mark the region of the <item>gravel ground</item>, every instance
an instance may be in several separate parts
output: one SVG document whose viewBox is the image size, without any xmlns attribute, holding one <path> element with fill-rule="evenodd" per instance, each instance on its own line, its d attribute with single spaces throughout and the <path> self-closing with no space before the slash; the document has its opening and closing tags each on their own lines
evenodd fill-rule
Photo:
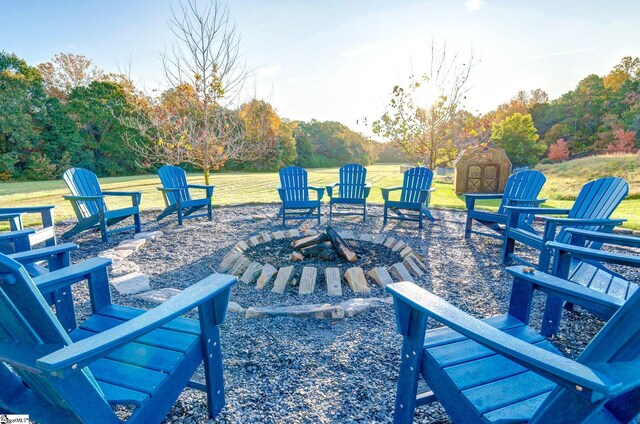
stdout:
<svg viewBox="0 0 640 424">
<path fill-rule="evenodd" d="M 396 331 L 392 307 L 383 307 L 349 318 L 334 320 L 299 319 L 288 317 L 269 319 L 249 319 L 230 313 L 221 328 L 222 334 L 226 395 L 226 406 L 215 422 L 233 423 L 262 422 L 391 422 L 399 363 L 401 338 Z M 423 230 L 419 231 L 415 223 L 392 221 L 385 229 L 385 234 L 404 240 L 425 258 L 430 270 L 415 282 L 475 316 L 484 317 L 506 312 L 512 281 L 499 264 L 502 241 L 473 235 L 470 241 L 463 238 L 465 213 L 457 211 L 434 210 L 435 223 L 426 222 Z M 140 251 L 129 257 L 151 276 L 151 289 L 167 287 L 185 288 L 214 272 L 223 257 L 235 243 L 264 231 L 283 229 L 274 205 L 217 208 L 214 212 L 214 221 L 191 220 L 186 223 L 198 227 L 190 231 L 166 234 L 162 238 L 148 241 Z M 342 298 L 327 296 L 324 284 L 317 286 L 315 293 L 301 298 L 293 289 L 279 295 L 240 283 L 233 288 L 231 299 L 244 307 L 268 305 L 311 303 L 336 303 L 357 296 L 344 284 Z M 575 357 L 601 327 L 603 322 L 577 307 L 573 313 L 564 312 L 561 328 L 561 337 L 553 342 L 568 356 Z M 166 422 L 195 423 L 206 422 L 206 398 L 202 393 L 186 389 L 167 417 Z M 109 247 L 102 243 L 97 232 L 86 232 L 72 240 L 80 245 L 80 250 L 74 254 L 74 262 L 89 257 L 132 236 L 130 232 L 114 235 Z M 357 218 L 337 218 L 332 225 L 338 229 L 375 234 L 382 232 L 382 209 L 370 205 L 368 221 L 365 225 Z M 416 422 L 450 422 L 438 403 L 416 409 Z M 154 220 L 155 214 L 143 214 L 144 231 L 175 229 L 175 220 L 167 219 L 159 225 Z M 114 303 L 150 309 L 155 305 L 130 297 L 120 296 L 112 290 Z M 86 289 L 81 286 L 75 289 L 75 298 L 80 310 L 86 313 L 89 308 Z M 532 322 L 534 326 L 540 322 L 543 298 L 537 297 Z M 380 297 L 386 293 L 371 282 L 371 296 Z M 314 221 L 305 221 L 302 225 L 319 230 Z M 62 232 L 68 227 L 60 224 L 58 230 Z M 266 219 L 253 219 L 257 215 L 264 215 Z"/>
</svg>

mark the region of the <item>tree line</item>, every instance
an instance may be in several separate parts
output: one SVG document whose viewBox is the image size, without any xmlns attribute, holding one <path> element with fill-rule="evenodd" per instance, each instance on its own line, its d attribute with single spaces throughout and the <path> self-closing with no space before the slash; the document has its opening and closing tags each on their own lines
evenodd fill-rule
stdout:
<svg viewBox="0 0 640 424">
<path fill-rule="evenodd" d="M 155 96 L 145 94 L 125 75 L 104 72 L 96 67 L 91 60 L 81 55 L 60 53 L 48 62 L 33 67 L 14 54 L 0 51 L 0 181 L 57 179 L 68 167 L 76 166 L 92 170 L 100 176 L 121 176 L 152 172 L 165 163 L 176 163 L 192 170 L 202 170 L 191 132 L 202 134 L 202 127 L 182 118 L 186 114 L 198 114 L 194 110 L 201 104 L 194 86 L 186 83 L 178 84 Z M 292 164 L 308 167 L 332 167 L 351 162 L 370 163 L 375 159 L 376 143 L 338 122 L 292 121 L 279 116 L 274 108 L 265 100 L 251 99 L 237 107 L 223 107 L 219 103 L 212 106 L 213 112 L 207 122 L 212 122 L 210 138 L 228 137 L 217 145 L 208 141 L 202 154 L 207 156 L 212 173 L 220 169 L 270 171 Z"/>
<path fill-rule="evenodd" d="M 571 157 L 602 153 L 631 152 L 637 151 L 640 128 L 640 58 L 624 57 L 606 76 L 589 75 L 580 81 L 575 88 L 552 101 L 544 90 L 520 91 L 509 101 L 483 115 L 471 115 L 463 106 L 473 65 L 473 55 L 462 61 L 458 55 L 447 55 L 446 45 L 438 52 L 432 44 L 432 64 L 424 75 L 411 75 L 408 84 L 394 86 L 385 113 L 371 124 L 373 132 L 388 141 L 408 161 L 414 164 L 423 164 L 431 168 L 449 164 L 468 146 L 492 143 L 504 149 L 515 166 L 533 166 L 540 162 L 551 162 L 565 160 Z M 426 84 L 434 85 L 439 94 L 431 104 L 420 104 L 417 92 Z M 387 157 L 391 149 L 386 148 L 384 153 Z"/>
<path fill-rule="evenodd" d="M 580 81 L 574 89 L 553 100 L 542 90 L 520 91 L 510 101 L 483 115 L 473 115 L 460 106 L 467 93 L 466 85 L 474 62 L 471 56 L 461 68 L 445 61 L 445 56 L 435 56 L 437 65 L 431 68 L 452 70 L 451 75 L 430 73 L 414 78 L 407 87 L 395 86 L 389 105 L 382 117 L 372 123 L 372 131 L 387 142 L 376 142 L 338 122 L 292 121 L 278 115 L 276 110 L 265 100 L 251 99 L 236 107 L 223 104 L 220 100 L 229 94 L 229 84 L 224 84 L 217 66 L 202 71 L 213 79 L 203 84 L 201 74 L 193 72 L 193 81 L 178 81 L 159 95 L 149 95 L 140 91 L 127 75 L 103 72 L 84 56 L 60 53 L 48 62 L 33 67 L 14 54 L 0 51 L 0 181 L 57 179 L 65 169 L 74 166 L 86 168 L 102 176 L 119 176 L 151 172 L 164 163 L 178 164 L 207 174 L 221 169 L 271 171 L 293 164 L 305 167 L 336 167 L 347 163 L 398 162 L 405 161 L 433 168 L 450 164 L 466 146 L 491 142 L 505 149 L 514 166 L 528 166 L 596 153 L 636 151 L 640 126 L 640 58 L 625 57 L 605 76 L 590 75 Z M 423 84 L 435 82 L 441 85 L 440 95 L 431 105 L 421 106 L 413 97 Z"/>
</svg>

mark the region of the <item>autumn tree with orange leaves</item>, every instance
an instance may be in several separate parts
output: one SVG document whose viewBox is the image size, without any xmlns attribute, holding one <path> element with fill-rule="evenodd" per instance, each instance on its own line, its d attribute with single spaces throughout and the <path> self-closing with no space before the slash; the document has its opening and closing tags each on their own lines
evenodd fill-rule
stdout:
<svg viewBox="0 0 640 424">
<path fill-rule="evenodd" d="M 251 148 L 251 143 L 246 139 L 238 108 L 232 105 L 238 101 L 247 73 L 239 48 L 240 36 L 235 25 L 230 20 L 228 8 L 216 1 L 200 7 L 196 0 L 187 0 L 173 11 L 169 24 L 177 41 L 171 50 L 162 55 L 163 70 L 169 87 L 159 98 L 151 100 L 147 106 L 142 108 L 139 119 L 127 119 L 128 124 L 151 138 L 151 143 L 140 143 L 133 140 L 131 146 L 144 160 L 174 164 L 187 163 L 203 171 L 206 183 L 210 184 L 210 172 L 219 169 L 228 161 L 244 162 L 259 158 L 262 152 Z"/>
<path fill-rule="evenodd" d="M 569 158 L 570 154 L 569 147 L 568 149 L 568 144 L 565 140 L 561 138 L 556 141 L 555 143 L 550 145 L 549 148 L 548 158 L 554 161 L 559 161 L 564 160 Z"/>
</svg>

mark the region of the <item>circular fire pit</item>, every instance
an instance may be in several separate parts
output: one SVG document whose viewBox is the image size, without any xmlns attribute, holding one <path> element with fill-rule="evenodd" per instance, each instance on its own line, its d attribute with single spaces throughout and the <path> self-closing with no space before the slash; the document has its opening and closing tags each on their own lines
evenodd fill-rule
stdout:
<svg viewBox="0 0 640 424">
<path fill-rule="evenodd" d="M 378 235 L 365 234 L 355 235 L 347 231 L 338 231 L 328 226 L 325 232 L 320 232 L 303 228 L 269 233 L 265 232 L 237 243 L 224 258 L 219 267 L 219 272 L 237 275 L 242 282 L 249 284 L 255 283 L 256 289 L 268 289 L 277 293 L 288 293 L 309 294 L 317 290 L 326 290 L 329 295 L 343 295 L 342 283 L 343 279 L 352 292 L 361 293 L 370 291 L 369 281 L 383 286 L 394 281 L 413 281 L 413 277 L 420 277 L 427 270 L 423 260 L 406 242 L 382 234 Z"/>
</svg>

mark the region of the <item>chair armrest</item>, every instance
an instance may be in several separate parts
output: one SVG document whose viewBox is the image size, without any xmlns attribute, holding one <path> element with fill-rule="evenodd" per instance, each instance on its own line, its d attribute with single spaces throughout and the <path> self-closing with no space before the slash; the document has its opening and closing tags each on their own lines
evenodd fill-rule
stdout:
<svg viewBox="0 0 640 424">
<path fill-rule="evenodd" d="M 207 189 L 211 188 L 212 189 L 216 187 L 213 185 L 206 185 L 192 184 L 188 184 L 187 186 L 188 188 L 201 189 Z"/>
<path fill-rule="evenodd" d="M 103 191 L 102 193 L 107 196 L 137 196 L 142 194 L 139 192 L 126 192 L 108 191 Z"/>
<path fill-rule="evenodd" d="M 206 192 L 206 197 L 209 198 L 213 195 L 214 190 L 215 186 L 213 185 L 204 185 L 192 184 L 188 184 L 187 187 L 190 188 L 201 190 L 205 190 Z"/>
<path fill-rule="evenodd" d="M 506 205 L 511 206 L 511 205 L 516 206 L 518 206 L 522 204 L 529 205 L 533 205 L 537 206 L 547 201 L 549 199 L 543 198 L 545 199 L 514 199 L 508 198 L 506 201 Z"/>
<path fill-rule="evenodd" d="M 276 187 L 277 192 L 278 190 L 278 194 L 279 196 L 281 201 L 283 202 L 285 201 L 285 197 L 284 194 L 286 191 L 287 190 L 281 187 Z"/>
<path fill-rule="evenodd" d="M 85 280 L 93 273 L 101 269 L 104 269 L 112 263 L 112 259 L 98 257 L 94 257 L 73 265 L 38 276 L 33 278 L 34 283 L 43 295 L 45 295 L 56 290 Z"/>
<path fill-rule="evenodd" d="M 436 190 L 435 186 L 430 188 L 425 190 L 426 189 L 421 189 L 420 191 L 419 202 L 422 203 L 426 202 L 432 192 Z"/>
<path fill-rule="evenodd" d="M 488 200 L 497 199 L 501 199 L 505 196 L 502 194 L 497 194 L 499 193 L 494 194 L 472 193 L 464 193 L 461 195 L 467 198 L 473 198 L 476 200 Z"/>
<path fill-rule="evenodd" d="M 157 190 L 164 192 L 173 192 L 181 190 L 179 189 L 181 188 L 168 187 L 160 186 L 156 186 Z"/>
<path fill-rule="evenodd" d="M 142 192 L 125 192 L 107 191 L 103 191 L 103 194 L 107 196 L 127 196 L 131 197 L 133 206 L 137 206 L 140 204 Z"/>
<path fill-rule="evenodd" d="M 87 196 L 73 196 L 67 195 L 62 197 L 64 198 L 64 199 L 72 201 L 95 201 L 99 200 L 104 199 L 105 195 Z"/>
<path fill-rule="evenodd" d="M 381 188 L 380 187 L 383 199 L 383 200 L 388 201 L 389 193 L 392 191 L 402 190 L 402 188 L 401 186 L 397 186 L 395 187 Z"/>
<path fill-rule="evenodd" d="M 112 351 L 160 327 L 175 318 L 206 302 L 220 296 L 228 301 L 228 296 L 231 288 L 237 281 L 236 277 L 223 274 L 212 274 L 199 282 L 187 288 L 180 293 L 153 309 L 115 327 L 85 339 L 38 359 L 37 364 L 40 369 L 54 373 L 72 372 L 85 366 L 106 355 Z M 226 302 L 223 306 L 224 311 L 220 311 L 221 320 L 210 325 L 220 325 L 226 311 Z"/>
<path fill-rule="evenodd" d="M 628 247 L 633 247 L 640 248 L 640 237 L 631 236 L 607 233 L 596 231 L 586 230 L 578 228 L 567 228 L 566 231 L 572 235 L 572 244 L 577 245 L 585 245 L 573 242 L 579 239 L 600 242 L 606 244 L 610 244 Z"/>
<path fill-rule="evenodd" d="M 18 207 L 0 208 L 0 213 L 37 213 L 48 212 L 56 207 L 55 205 L 47 205 L 45 206 L 40 206 Z"/>
<path fill-rule="evenodd" d="M 612 379 L 603 372 L 526 342 L 503 332 L 478 319 L 472 317 L 435 295 L 410 282 L 401 282 L 387 285 L 385 289 L 393 295 L 395 303 L 402 302 L 408 305 L 413 313 L 421 313 L 438 321 L 457 332 L 497 353 L 506 357 L 562 386 L 575 390 L 577 385 L 581 386 L 579 390 L 585 390 L 611 395 L 621 386 L 621 382 Z"/>
<path fill-rule="evenodd" d="M 318 197 L 317 200 L 320 201 L 324 195 L 325 188 L 323 187 L 308 186 L 308 189 L 316 191 Z"/>
<path fill-rule="evenodd" d="M 513 213 L 520 213 L 546 215 L 561 215 L 568 214 L 572 209 L 560 208 L 553 208 L 531 207 L 509 206 L 505 206 L 506 210 Z"/>
<path fill-rule="evenodd" d="M 66 243 L 58 245 L 52 246 L 21 252 L 10 254 L 9 257 L 23 264 L 36 262 L 47 259 L 74 251 L 78 249 L 78 245 L 73 243 Z"/>
<path fill-rule="evenodd" d="M 35 233 L 35 230 L 31 229 L 24 229 L 26 230 L 21 230 L 5 232 L 0 233 L 0 242 L 12 242 L 18 239 L 23 239 L 28 238 L 29 235 Z"/>
<path fill-rule="evenodd" d="M 10 212 L 0 211 L 0 220 L 5 219 L 12 219 L 17 218 L 24 214 L 25 213 L 19 212 Z"/>
<path fill-rule="evenodd" d="M 615 264 L 640 268 L 640 256 L 627 255 L 588 248 L 586 247 L 554 242 L 549 242 L 545 245 L 561 253 L 568 253 L 572 256 L 584 259 L 590 259 L 595 261 Z"/>
<path fill-rule="evenodd" d="M 538 271 L 530 272 L 524 272 L 524 266 L 513 266 L 506 268 L 506 272 L 515 277 L 515 285 L 520 280 L 532 284 L 534 289 L 557 297 L 569 302 L 588 308 L 600 307 L 600 309 L 605 308 L 610 310 L 612 314 L 620 308 L 623 304 L 624 300 L 583 286 L 556 276 Z"/>
<path fill-rule="evenodd" d="M 552 217 L 546 216 L 541 219 L 546 222 L 552 222 L 558 225 L 588 225 L 586 226 L 594 225 L 615 226 L 620 225 L 626 221 L 626 219 L 592 219 L 572 218 Z"/>
<path fill-rule="evenodd" d="M 340 182 L 335 182 L 333 183 L 325 186 L 328 197 L 331 198 L 333 197 L 333 188 L 335 188 L 339 183 Z"/>
</svg>

